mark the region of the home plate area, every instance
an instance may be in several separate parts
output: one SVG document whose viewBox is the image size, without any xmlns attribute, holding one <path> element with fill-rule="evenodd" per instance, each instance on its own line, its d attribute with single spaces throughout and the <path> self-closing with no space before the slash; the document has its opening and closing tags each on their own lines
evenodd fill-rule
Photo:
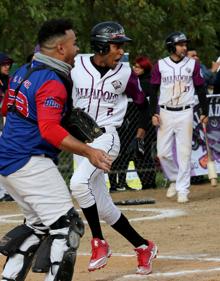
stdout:
<svg viewBox="0 0 220 281">
<path fill-rule="evenodd" d="M 135 274 L 136 271 L 137 261 L 133 247 L 128 241 L 103 222 L 101 223 L 103 233 L 111 248 L 113 253 L 105 268 L 92 272 L 88 272 L 87 268 L 90 257 L 91 248 L 90 241 L 92 236 L 87 224 L 85 234 L 81 240 L 77 258 L 73 280 L 78 281 L 125 281 L 148 280 L 158 281 L 162 280 L 171 281 L 220 281 L 220 244 L 219 240 L 220 228 L 219 218 L 220 192 L 219 186 L 214 188 L 207 184 L 200 186 L 191 186 L 190 202 L 186 204 L 178 204 L 175 199 L 166 199 L 166 189 L 162 188 L 154 190 L 132 192 L 122 192 L 112 195 L 113 200 L 123 200 L 137 198 L 155 198 L 156 203 L 152 205 L 128 206 L 119 206 L 123 213 L 128 217 L 130 222 L 139 233 L 147 239 L 152 240 L 157 244 L 159 251 L 157 258 L 153 262 L 153 271 L 150 275 L 144 276 Z M 9 203 L 5 202 L 0 204 L 0 234 L 1 236 L 14 227 L 22 222 L 22 216 L 20 211 L 15 203 Z M 25 280 L 29 281 L 44 281 L 44 275 L 30 272 Z M 0 256 L 0 273 L 2 270 L 5 259 L 5 256 Z"/>
</svg>

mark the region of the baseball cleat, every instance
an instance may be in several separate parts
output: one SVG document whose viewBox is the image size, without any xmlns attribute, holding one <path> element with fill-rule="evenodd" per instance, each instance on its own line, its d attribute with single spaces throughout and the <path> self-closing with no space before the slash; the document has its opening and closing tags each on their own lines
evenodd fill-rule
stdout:
<svg viewBox="0 0 220 281">
<path fill-rule="evenodd" d="M 177 201 L 179 203 L 187 203 L 189 200 L 187 194 L 184 194 L 178 193 L 178 194 L 177 198 L 178 196 Z"/>
<path fill-rule="evenodd" d="M 137 255 L 138 263 L 136 274 L 147 275 L 151 273 L 152 271 L 152 260 L 157 257 L 156 256 L 158 251 L 157 247 L 152 241 L 148 241 L 149 245 L 145 247 L 144 246 L 134 249 Z"/>
<path fill-rule="evenodd" d="M 172 182 L 169 187 L 166 194 L 166 197 L 170 198 L 176 195 L 177 191 L 176 190 L 176 186 L 175 182 Z"/>
<path fill-rule="evenodd" d="M 106 263 L 107 265 L 107 260 L 111 255 L 112 253 L 107 242 L 105 240 L 101 240 L 98 238 L 94 238 L 91 240 L 92 250 L 92 255 L 89 263 L 88 270 L 88 271 L 92 271 L 105 267 Z"/>
<path fill-rule="evenodd" d="M 14 201 L 14 200 L 9 194 L 5 194 L 1 199 L 0 197 L 0 202 L 7 202 Z"/>
</svg>

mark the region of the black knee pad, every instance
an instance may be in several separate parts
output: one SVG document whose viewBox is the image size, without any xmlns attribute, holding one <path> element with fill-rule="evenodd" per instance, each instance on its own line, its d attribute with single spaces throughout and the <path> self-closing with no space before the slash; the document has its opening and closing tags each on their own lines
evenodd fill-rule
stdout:
<svg viewBox="0 0 220 281">
<path fill-rule="evenodd" d="M 84 224 L 82 220 L 79 216 L 78 212 L 73 208 L 71 208 L 66 215 L 65 215 L 61 217 L 54 223 L 49 227 L 52 229 L 58 229 L 60 228 L 69 227 L 69 232 L 67 238 L 67 245 L 72 248 L 77 249 L 79 245 L 79 238 L 83 236 L 85 231 Z"/>
<path fill-rule="evenodd" d="M 78 212 L 74 211 L 76 210 L 72 208 L 68 213 L 68 219 L 70 223 L 70 225 L 67 242 L 68 243 L 67 245 L 72 248 L 76 250 L 77 250 L 79 246 L 79 242 L 80 238 L 84 235 L 85 229 L 84 224 L 81 218 L 79 217 Z"/>
<path fill-rule="evenodd" d="M 84 224 L 82 220 L 79 216 L 78 212 L 73 208 L 71 208 L 67 213 L 66 215 L 62 216 L 54 223 L 49 227 L 52 229 L 58 229 L 71 226 L 75 231 L 77 233 L 82 237 L 84 233 Z"/>
</svg>

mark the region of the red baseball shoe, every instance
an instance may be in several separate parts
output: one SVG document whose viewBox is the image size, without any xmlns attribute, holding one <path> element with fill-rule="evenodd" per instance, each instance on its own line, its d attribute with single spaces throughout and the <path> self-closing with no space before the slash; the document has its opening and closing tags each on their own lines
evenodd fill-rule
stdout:
<svg viewBox="0 0 220 281">
<path fill-rule="evenodd" d="M 107 259 L 111 256 L 112 253 L 107 242 L 105 240 L 101 240 L 97 238 L 93 238 L 91 241 L 92 250 L 92 254 L 88 268 L 89 271 L 93 271 L 97 269 L 103 268 L 107 263 Z"/>
<path fill-rule="evenodd" d="M 139 247 L 134 249 L 137 255 L 138 263 L 138 265 L 136 273 L 139 274 L 146 275 L 151 273 L 152 271 L 152 261 L 155 257 L 156 259 L 157 251 L 157 247 L 152 241 L 148 241 L 148 243 L 149 245 L 145 247 Z"/>
</svg>

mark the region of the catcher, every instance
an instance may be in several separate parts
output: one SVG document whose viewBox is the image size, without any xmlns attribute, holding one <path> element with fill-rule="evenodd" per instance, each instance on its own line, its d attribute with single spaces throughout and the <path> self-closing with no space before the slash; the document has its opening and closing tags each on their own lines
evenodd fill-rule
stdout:
<svg viewBox="0 0 220 281">
<path fill-rule="evenodd" d="M 83 223 L 73 206 L 72 199 L 65 182 L 55 164 L 59 151 L 63 150 L 84 156 L 93 165 L 99 169 L 109 171 L 111 164 L 111 157 L 104 151 L 87 145 L 70 135 L 68 131 L 60 125 L 63 113 L 72 106 L 71 101 L 71 90 L 72 86 L 68 77 L 74 63 L 74 58 L 79 49 L 76 43 L 76 37 L 70 21 L 59 19 L 45 22 L 39 31 L 38 38 L 41 52 L 35 54 L 35 58 L 31 65 L 25 65 L 18 69 L 11 79 L 8 91 L 8 96 L 5 100 L 2 113 L 7 114 L 6 122 L 0 142 L 0 180 L 23 211 L 25 222 L 7 233 L 0 242 L 0 252 L 8 257 L 2 273 L 2 281 L 24 281 L 31 265 L 34 272 L 46 272 L 45 281 L 71 281 L 75 262 L 77 248 L 84 231 Z"/>
</svg>

